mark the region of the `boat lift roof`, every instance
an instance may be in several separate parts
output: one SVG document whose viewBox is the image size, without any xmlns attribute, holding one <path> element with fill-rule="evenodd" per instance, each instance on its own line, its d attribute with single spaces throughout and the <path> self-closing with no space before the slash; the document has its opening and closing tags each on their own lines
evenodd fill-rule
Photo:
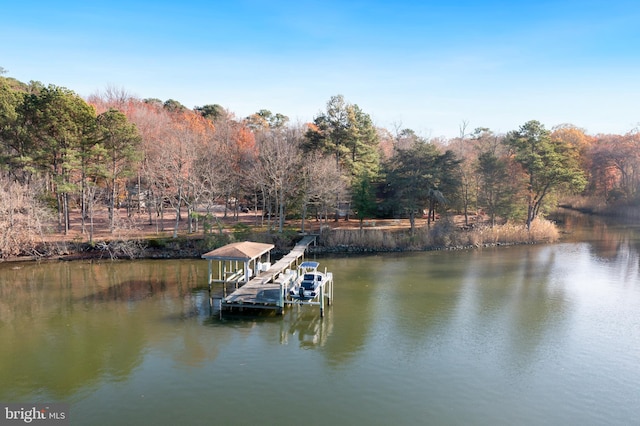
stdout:
<svg viewBox="0 0 640 426">
<path fill-rule="evenodd" d="M 319 265 L 319 262 L 313 261 L 304 261 L 298 266 L 301 268 L 308 268 L 317 269 Z"/>
<path fill-rule="evenodd" d="M 267 253 L 275 247 L 273 244 L 269 244 L 245 241 L 229 244 L 204 254 L 201 257 L 208 260 L 218 260 L 222 261 L 229 260 L 247 261 L 256 259 Z"/>
</svg>

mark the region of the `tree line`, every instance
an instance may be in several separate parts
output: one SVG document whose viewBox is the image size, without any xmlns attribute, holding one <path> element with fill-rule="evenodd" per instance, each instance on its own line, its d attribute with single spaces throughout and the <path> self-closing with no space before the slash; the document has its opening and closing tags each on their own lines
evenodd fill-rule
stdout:
<svg viewBox="0 0 640 426">
<path fill-rule="evenodd" d="M 0 213 L 4 231 L 0 247 L 3 254 L 15 250 L 42 231 L 46 211 L 56 214 L 59 233 L 69 232 L 69 211 L 80 210 L 83 230 L 93 240 L 93 216 L 96 208 L 108 208 L 110 230 L 125 225 L 117 210 L 124 205 L 130 215 L 142 211 L 150 223 L 160 223 L 167 208 L 175 211 L 174 236 L 185 219 L 189 233 L 215 225 L 214 209 L 222 205 L 226 214 L 235 215 L 243 208 L 259 213 L 260 224 L 282 231 L 286 217 L 301 217 L 303 230 L 308 218 L 347 219 L 352 215 L 362 223 L 369 217 L 409 217 L 413 231 L 416 218 L 425 216 L 430 224 L 442 212 L 464 213 L 466 224 L 479 212 L 487 215 L 491 224 L 499 220 L 518 220 L 528 224 L 556 203 L 559 197 L 573 192 L 594 196 L 611 203 L 637 202 L 640 179 L 640 137 L 636 129 L 624 135 L 590 135 L 573 125 L 559 125 L 550 130 L 534 119 L 503 135 L 484 127 L 468 131 L 466 121 L 461 124 L 459 137 L 448 139 L 429 139 L 399 125 L 392 130 L 376 127 L 368 114 L 339 95 L 329 98 L 324 110 L 309 123 L 291 123 L 287 116 L 264 109 L 242 119 L 216 103 L 190 109 L 174 100 L 140 99 L 112 86 L 85 99 L 67 88 L 35 82 L 25 83 L 0 75 L 0 169 L 4 200 Z"/>
</svg>

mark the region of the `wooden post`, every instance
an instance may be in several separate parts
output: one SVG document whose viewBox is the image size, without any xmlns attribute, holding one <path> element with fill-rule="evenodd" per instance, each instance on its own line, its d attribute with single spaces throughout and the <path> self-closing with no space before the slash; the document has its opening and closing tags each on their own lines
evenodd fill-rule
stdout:
<svg viewBox="0 0 640 426">
<path fill-rule="evenodd" d="M 226 278 L 226 261 L 222 261 L 222 276 L 223 284 L 222 282 L 223 288 L 223 297 L 226 297 L 227 295 L 226 291 L 227 289 L 226 283 L 227 285 Z"/>
<path fill-rule="evenodd" d="M 209 292 L 211 292 L 212 282 L 213 278 L 212 277 L 212 260 L 209 260 L 208 263 L 208 282 Z"/>
<path fill-rule="evenodd" d="M 213 281 L 212 272 L 212 261 L 210 258 L 208 261 L 208 282 L 209 300 L 209 304 L 210 310 L 209 314 L 212 315 L 213 311 L 213 305 L 212 284 L 212 279 Z"/>
<path fill-rule="evenodd" d="M 330 282 L 330 296 L 329 303 L 331 304 L 333 299 L 333 295 L 334 285 L 333 277 L 332 275 Z"/>
<path fill-rule="evenodd" d="M 329 285 L 327 298 L 328 300 L 328 305 L 329 307 L 331 305 L 331 301 L 333 297 L 333 276 L 331 273 L 330 279 L 327 281 L 328 287 Z M 329 278 L 329 275 L 327 271 L 327 269 L 325 266 L 325 276 Z"/>
</svg>

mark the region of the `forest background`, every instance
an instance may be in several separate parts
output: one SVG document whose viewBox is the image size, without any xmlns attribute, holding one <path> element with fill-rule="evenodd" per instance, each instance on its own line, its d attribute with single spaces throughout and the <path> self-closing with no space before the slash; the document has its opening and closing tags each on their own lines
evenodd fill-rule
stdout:
<svg viewBox="0 0 640 426">
<path fill-rule="evenodd" d="M 568 123 L 549 129 L 534 119 L 507 133 L 497 134 L 488 128 L 469 129 L 467 122 L 461 121 L 458 138 L 426 138 L 407 128 L 379 129 L 364 110 L 339 95 L 331 97 L 323 110 L 310 123 L 291 123 L 286 116 L 263 109 L 247 117 L 237 117 L 218 103 L 189 109 L 176 100 L 138 99 L 119 88 L 109 87 L 84 99 L 67 88 L 35 82 L 24 83 L 10 77 L 0 67 L 0 258 L 57 256 L 89 250 L 115 257 L 139 257 L 155 248 L 165 252 L 188 246 L 196 253 L 239 239 L 269 240 L 285 246 L 300 232 L 318 232 L 324 246 L 370 250 L 398 250 L 555 240 L 558 229 L 543 217 L 560 204 L 592 212 L 637 218 L 640 178 L 640 134 L 636 128 L 625 134 L 590 134 Z"/>
</svg>

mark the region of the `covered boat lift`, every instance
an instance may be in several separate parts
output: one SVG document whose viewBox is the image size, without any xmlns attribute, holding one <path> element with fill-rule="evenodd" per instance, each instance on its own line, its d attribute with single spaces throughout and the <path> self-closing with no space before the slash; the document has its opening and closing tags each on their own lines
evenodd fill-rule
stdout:
<svg viewBox="0 0 640 426">
<path fill-rule="evenodd" d="M 315 242 L 316 236 L 308 235 L 302 238 L 291 251 L 272 265 L 269 253 L 275 245 L 252 242 L 233 243 L 204 254 L 200 257 L 209 260 L 209 285 L 210 295 L 213 283 L 224 283 L 223 290 L 225 294 L 220 300 L 220 315 L 224 311 L 241 311 L 248 309 L 274 310 L 282 314 L 286 304 L 289 304 L 287 293 L 297 277 L 297 269 L 309 245 Z M 315 304 L 320 306 L 320 314 L 324 316 L 324 298 L 331 304 L 333 274 L 329 274 L 328 289 L 318 298 L 319 302 L 305 301 L 297 301 L 298 304 Z M 225 288 L 227 283 L 234 283 L 236 287 L 235 291 L 227 297 Z M 218 261 L 218 279 L 213 279 L 213 261 Z"/>
<path fill-rule="evenodd" d="M 247 283 L 251 279 L 253 275 L 269 269 L 271 265 L 270 260 L 270 252 L 275 246 L 272 244 L 245 241 L 229 244 L 206 253 L 201 256 L 204 259 L 208 260 L 208 281 L 210 290 L 213 283 L 232 283 L 237 286 L 239 282 Z M 216 279 L 213 278 L 213 262 L 218 261 L 218 275 Z"/>
</svg>

